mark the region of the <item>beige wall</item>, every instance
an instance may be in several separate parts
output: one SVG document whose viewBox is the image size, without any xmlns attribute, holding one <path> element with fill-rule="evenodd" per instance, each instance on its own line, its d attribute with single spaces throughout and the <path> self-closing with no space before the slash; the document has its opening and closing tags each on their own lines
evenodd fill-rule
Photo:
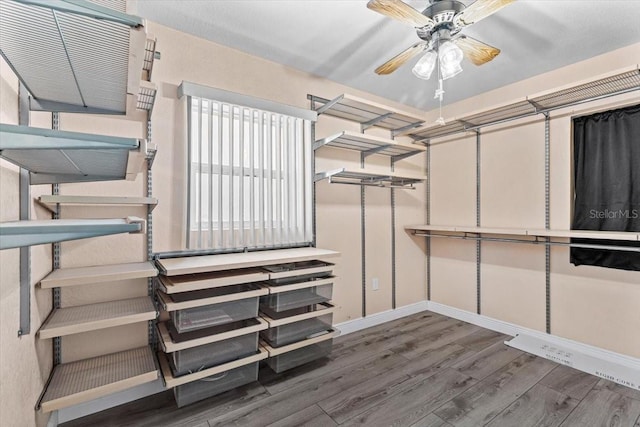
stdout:
<svg viewBox="0 0 640 427">
<path fill-rule="evenodd" d="M 551 268 L 551 333 L 556 335 L 640 358 L 640 309 L 640 273 L 584 266 L 576 267 L 570 264 L 568 249 L 555 247 L 552 251 Z M 541 116 L 481 129 L 481 225 L 489 227 L 524 228 L 544 228 L 544 122 Z M 545 331 L 545 257 L 543 248 L 531 245 L 499 243 L 482 243 L 482 285 L 481 310 L 484 315 L 538 330 Z M 432 225 L 475 225 L 476 157 L 475 135 L 451 140 L 434 140 L 431 157 Z M 446 107 L 445 117 L 457 117 L 547 91 L 634 65 L 640 55 L 640 43 L 511 85 Z M 551 151 L 551 228 L 569 229 L 571 217 L 571 117 L 639 102 L 638 91 L 600 101 L 592 102 L 551 113 L 550 133 Z M 456 240 L 432 239 L 432 297 L 434 301 L 475 312 L 476 300 L 475 243 Z M 429 112 L 429 117 L 437 118 L 437 112 Z"/>
<path fill-rule="evenodd" d="M 307 93 L 331 98 L 345 92 L 367 97 L 378 102 L 389 103 L 382 99 L 200 39 L 150 23 L 148 30 L 157 37 L 162 59 L 155 63 L 153 80 L 160 87 L 153 115 L 153 141 L 160 148 L 154 165 L 154 196 L 159 198 L 159 205 L 154 211 L 154 251 L 183 250 L 185 162 L 184 102 L 176 98 L 177 85 L 184 80 L 307 108 Z M 38 289 L 35 285 L 51 269 L 51 244 L 33 247 L 32 281 L 33 285 L 32 333 L 20 339 L 16 338 L 19 310 L 18 249 L 1 251 L 0 326 L 2 332 L 0 345 L 2 398 L 0 412 L 3 426 L 26 426 L 45 423 L 48 417 L 34 413 L 33 408 L 52 367 L 51 340 L 36 340 L 35 333 L 51 309 L 51 291 Z M 338 250 L 343 254 L 337 265 L 334 301 L 338 308 L 334 321 L 338 322 L 361 317 L 360 188 L 319 183 L 318 188 L 318 246 Z M 390 195 L 389 190 L 367 189 L 367 267 L 367 314 L 391 309 L 391 274 L 390 251 L 391 220 Z M 404 224 L 424 222 L 425 191 L 421 184 L 416 191 L 397 191 L 398 307 L 425 299 L 424 258 L 424 242 L 416 242 L 403 231 Z M 145 260 L 145 235 L 118 235 L 62 243 L 61 267 L 71 267 Z M 147 341 L 147 325 L 141 323 L 64 337 L 62 341 L 62 361 L 67 362 L 144 345 Z M 145 137 L 144 115 L 125 118 L 87 115 L 61 114 L 60 126 L 63 130 L 133 137 Z M 134 297 L 147 294 L 145 279 L 68 288 L 62 290 L 62 307 Z M 132 196 L 144 196 L 145 176 L 141 175 L 134 181 L 124 181 L 60 185 L 61 194 L 90 194 Z M 0 163 L 2 221 L 18 219 L 18 169 L 4 161 Z M 17 79 L 3 62 L 1 70 L 2 123 L 17 123 Z M 145 216 L 144 208 L 120 208 L 63 207 L 62 218 L 87 218 Z M 318 170 L 328 167 L 360 167 L 358 154 L 343 150 L 324 149 L 318 159 Z M 345 129 L 358 130 L 353 123 L 323 117 L 318 124 L 317 138 Z M 425 159 L 422 155 L 398 163 L 396 170 L 416 174 L 424 171 Z M 51 114 L 31 113 L 32 126 L 51 127 Z M 388 159 L 371 158 L 368 162 L 374 170 L 389 171 Z M 51 214 L 34 204 L 32 218 L 49 219 Z M 50 194 L 51 186 L 32 186 L 32 194 Z M 380 290 L 372 291 L 369 283 L 374 276 L 380 278 Z"/>
<path fill-rule="evenodd" d="M 407 110 L 407 106 L 400 106 L 383 99 L 201 39 L 151 23 L 150 31 L 156 35 L 162 59 L 155 64 L 153 79 L 160 87 L 160 96 L 152 117 L 155 141 L 160 146 L 154 166 L 154 183 L 160 203 L 154 212 L 154 229 L 163 231 L 154 235 L 154 252 L 184 249 L 183 227 L 184 221 L 185 155 L 186 150 L 183 102 L 176 98 L 176 87 L 184 80 L 309 109 L 308 94 L 331 98 L 346 92 Z M 336 271 L 338 277 L 334 289 L 334 301 L 337 306 L 334 323 L 362 317 L 360 203 L 360 188 L 323 182 L 317 185 L 317 246 L 342 252 Z M 391 309 L 391 207 L 389 190 L 367 188 L 366 193 L 366 258 L 367 270 L 366 313 L 371 314 Z M 404 232 L 403 225 L 424 222 L 425 190 L 422 184 L 413 191 L 397 190 L 397 249 L 398 253 L 397 306 L 423 301 L 425 294 L 424 264 L 424 242 L 417 242 Z M 359 153 L 344 150 L 324 148 L 317 152 L 316 171 L 342 167 L 360 168 Z M 359 131 L 358 124 L 321 115 L 316 128 L 316 138 L 320 138 L 345 130 Z M 396 164 L 396 172 L 424 173 L 425 156 L 420 155 Z M 389 171 L 389 159 L 374 155 L 367 160 L 367 170 Z M 380 289 L 374 292 L 370 285 L 373 278 L 379 278 Z M 373 129 L 374 134 L 389 137 L 389 132 Z"/>
<path fill-rule="evenodd" d="M 0 250 L 0 425 L 10 427 L 17 427 L 46 424 L 48 417 L 33 411 L 39 395 L 48 377 L 52 364 L 51 342 L 36 339 L 35 333 L 48 314 L 51 308 L 51 292 L 33 292 L 31 299 L 31 334 L 18 337 L 20 309 L 19 280 L 19 249 Z M 19 175 L 18 168 L 0 159 L 0 221 L 19 220 Z M 9 69 L 4 60 L 0 59 L 0 123 L 18 124 L 18 81 Z M 51 265 L 50 245 L 39 245 L 31 248 L 32 265 L 31 270 L 31 284 L 34 285 L 47 274 Z M 46 217 L 46 210 L 32 205 L 31 214 L 32 219 L 41 219 Z M 31 194 L 35 196 L 46 193 L 48 186 L 31 186 Z"/>
</svg>

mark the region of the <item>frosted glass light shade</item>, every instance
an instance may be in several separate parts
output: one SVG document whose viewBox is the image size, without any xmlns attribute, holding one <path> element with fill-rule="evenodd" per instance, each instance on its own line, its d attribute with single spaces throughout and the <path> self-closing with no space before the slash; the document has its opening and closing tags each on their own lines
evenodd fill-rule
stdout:
<svg viewBox="0 0 640 427">
<path fill-rule="evenodd" d="M 413 73 L 416 77 L 427 80 L 429 79 L 435 67 L 437 60 L 438 56 L 436 52 L 432 50 L 428 50 L 424 55 L 415 65 L 412 70 Z"/>
<path fill-rule="evenodd" d="M 440 45 L 439 50 L 440 69 L 443 81 L 444 80 L 448 79 L 458 74 L 462 71 L 461 62 L 463 58 L 463 52 L 456 44 L 450 41 L 446 41 Z"/>
</svg>

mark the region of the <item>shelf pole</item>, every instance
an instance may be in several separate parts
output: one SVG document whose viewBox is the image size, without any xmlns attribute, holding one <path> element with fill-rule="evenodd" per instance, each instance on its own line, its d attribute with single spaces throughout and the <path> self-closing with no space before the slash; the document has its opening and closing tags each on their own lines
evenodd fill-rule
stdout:
<svg viewBox="0 0 640 427">
<path fill-rule="evenodd" d="M 59 365 L 62 361 L 62 342 L 60 337 L 53 337 L 53 346 L 54 366 Z M 61 264 L 60 260 L 61 244 L 57 242 L 52 243 L 53 258 L 53 262 L 52 266 L 53 270 L 60 269 Z M 61 308 L 61 289 L 57 287 L 52 288 L 53 306 L 53 310 Z M 60 126 L 60 118 L 58 112 L 52 112 L 52 130 L 59 130 Z M 55 211 L 53 214 L 53 219 L 55 220 L 60 218 L 60 204 L 58 203 Z M 52 195 L 59 195 L 59 184 L 52 184 Z"/>
<path fill-rule="evenodd" d="M 550 230 L 550 115 L 548 111 L 544 113 L 545 120 L 544 125 L 545 123 L 545 229 Z M 546 332 L 551 334 L 551 252 L 550 237 L 547 237 L 545 247 L 545 295 L 546 317 Z"/>
<path fill-rule="evenodd" d="M 431 160 L 431 144 L 429 140 L 425 140 L 426 148 L 426 173 L 427 177 L 426 184 L 426 224 L 430 226 L 431 210 L 431 188 L 430 184 L 431 178 L 430 172 Z M 430 232 L 427 232 L 426 243 L 426 272 L 427 300 L 431 300 L 431 241 Z"/>
<path fill-rule="evenodd" d="M 476 129 L 476 134 L 476 226 L 481 227 L 481 136 L 480 129 Z M 479 239 L 476 243 L 476 280 L 477 314 L 481 314 L 481 261 L 482 249 L 481 242 Z"/>
<path fill-rule="evenodd" d="M 362 291 L 362 318 L 366 317 L 366 239 L 365 235 L 366 229 L 366 222 L 365 199 L 365 186 L 361 186 L 361 257 Z M 361 154 L 361 167 L 364 168 L 365 162 L 365 157 Z"/>
<path fill-rule="evenodd" d="M 30 315 L 31 311 L 31 254 L 29 246 L 24 246 L 19 249 L 20 306 L 19 327 L 17 334 L 20 337 L 30 333 L 31 325 Z M 19 175 L 19 220 L 30 220 L 30 175 L 28 170 L 20 168 Z M 29 103 L 27 87 L 20 81 L 18 90 L 19 112 L 19 125 L 28 126 L 30 121 L 28 104 Z"/>
<path fill-rule="evenodd" d="M 390 191 L 391 217 L 391 274 L 392 296 L 392 309 L 396 309 L 396 295 L 397 291 L 396 288 L 397 284 L 396 277 L 396 199 L 395 188 L 391 188 Z M 395 171 L 395 160 L 391 157 L 390 163 L 391 171 Z"/>
</svg>

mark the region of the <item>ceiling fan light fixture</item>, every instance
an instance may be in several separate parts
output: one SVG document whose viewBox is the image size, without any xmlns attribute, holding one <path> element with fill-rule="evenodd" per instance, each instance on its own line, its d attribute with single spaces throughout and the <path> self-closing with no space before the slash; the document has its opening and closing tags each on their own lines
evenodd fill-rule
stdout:
<svg viewBox="0 0 640 427">
<path fill-rule="evenodd" d="M 462 70 L 461 64 L 463 57 L 463 52 L 456 44 L 450 41 L 446 41 L 439 45 L 438 54 L 440 65 L 440 70 L 442 75 L 442 79 L 445 80 L 451 78 L 463 71 Z"/>
<path fill-rule="evenodd" d="M 436 52 L 432 50 L 428 50 L 423 56 L 415 65 L 412 70 L 413 74 L 417 77 L 423 79 L 428 80 L 433 72 L 435 68 L 438 56 Z"/>
</svg>

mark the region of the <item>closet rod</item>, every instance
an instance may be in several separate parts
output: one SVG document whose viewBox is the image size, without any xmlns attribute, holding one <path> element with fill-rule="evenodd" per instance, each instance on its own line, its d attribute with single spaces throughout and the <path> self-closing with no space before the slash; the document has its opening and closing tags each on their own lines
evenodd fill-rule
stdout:
<svg viewBox="0 0 640 427">
<path fill-rule="evenodd" d="M 468 236 L 460 236 L 440 234 L 431 234 L 415 232 L 413 234 L 420 237 L 436 237 L 458 239 L 464 240 L 497 242 L 510 243 L 516 243 L 533 244 L 557 246 L 563 246 L 588 249 L 613 250 L 631 252 L 640 252 L 640 247 L 618 246 L 604 245 L 573 243 L 549 241 L 516 239 Z"/>
</svg>

